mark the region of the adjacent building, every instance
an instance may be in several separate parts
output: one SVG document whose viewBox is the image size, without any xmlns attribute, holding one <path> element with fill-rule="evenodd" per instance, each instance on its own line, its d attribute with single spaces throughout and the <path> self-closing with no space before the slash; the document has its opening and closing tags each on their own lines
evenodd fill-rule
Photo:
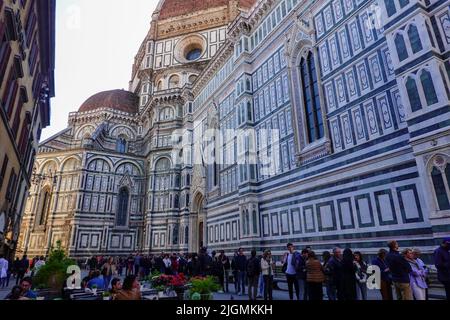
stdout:
<svg viewBox="0 0 450 320">
<path fill-rule="evenodd" d="M 70 115 L 68 129 L 41 144 L 35 168 L 42 178 L 35 181 L 26 208 L 21 237 L 22 252 L 44 254 L 60 239 L 72 256 L 81 258 L 97 253 L 118 255 L 134 252 L 195 252 L 202 246 L 231 253 L 238 248 L 270 249 L 278 256 L 282 254 L 287 242 L 311 246 L 318 251 L 348 246 L 373 255 L 392 238 L 399 240 L 401 247 L 418 247 L 428 254 L 450 230 L 450 10 L 448 1 L 387 0 L 371 1 L 352 0 L 316 1 L 297 0 L 185 1 L 166 0 L 160 2 L 153 16 L 150 30 L 135 59 L 129 91 L 117 90 L 100 93 L 88 99 L 77 112 Z"/>
<path fill-rule="evenodd" d="M 0 5 L 0 253 L 10 256 L 15 252 L 19 235 L 22 214 L 31 184 L 34 163 L 42 129 L 48 126 L 50 122 L 50 97 L 54 96 L 55 15 L 55 1 L 39 0 L 19 1 L 1 0 Z"/>
</svg>

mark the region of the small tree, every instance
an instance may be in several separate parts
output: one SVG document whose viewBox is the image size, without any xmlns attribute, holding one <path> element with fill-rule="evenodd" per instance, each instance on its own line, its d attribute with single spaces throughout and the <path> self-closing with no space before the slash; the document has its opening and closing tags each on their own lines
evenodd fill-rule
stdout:
<svg viewBox="0 0 450 320">
<path fill-rule="evenodd" d="M 49 256 L 48 260 L 45 265 L 40 268 L 36 274 L 33 283 L 35 288 L 43 288 L 56 290 L 58 291 L 62 289 L 67 278 L 68 277 L 67 272 L 68 267 L 75 265 L 77 263 L 73 260 L 68 258 L 65 252 L 62 248 L 61 241 L 57 241 L 56 248 L 52 248 Z"/>
</svg>

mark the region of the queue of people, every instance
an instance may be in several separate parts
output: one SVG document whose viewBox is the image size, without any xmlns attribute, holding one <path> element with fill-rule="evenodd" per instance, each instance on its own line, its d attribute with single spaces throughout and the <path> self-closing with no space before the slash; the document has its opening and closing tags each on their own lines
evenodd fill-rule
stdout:
<svg viewBox="0 0 450 320">
<path fill-rule="evenodd" d="M 421 258 L 421 250 L 405 248 L 401 250 L 397 241 L 390 241 L 387 246 L 389 250 L 381 249 L 369 265 L 360 251 L 353 252 L 349 247 L 343 250 L 337 247 L 330 251 L 323 252 L 321 258 L 309 246 L 298 252 L 292 243 L 287 244 L 287 251 L 282 257 L 280 266 L 287 283 L 290 300 L 323 300 L 325 296 L 330 300 L 348 301 L 368 299 L 368 282 L 371 278 L 370 266 L 377 266 L 380 271 L 379 290 L 383 300 L 394 300 L 394 291 L 398 300 L 428 300 L 429 269 Z M 273 300 L 273 290 L 276 271 L 276 265 L 271 251 L 266 249 L 260 257 L 253 249 L 248 259 L 243 248 L 238 249 L 233 257 L 229 258 L 224 251 L 208 253 L 207 248 L 202 248 L 198 254 L 174 254 L 145 255 L 137 254 L 122 258 L 96 256 L 85 261 L 90 274 L 81 281 L 83 288 L 97 288 L 105 290 L 110 289 L 113 297 L 118 300 L 133 300 L 140 297 L 139 281 L 156 271 L 163 274 L 174 275 L 182 273 L 189 277 L 212 276 L 217 278 L 223 293 L 230 293 L 229 282 L 234 281 L 235 294 L 242 296 L 248 294 L 250 300 Z M 25 256 L 11 264 L 0 255 L 0 287 L 8 287 L 10 274 L 14 274 L 17 284 L 9 295 L 11 299 L 33 299 L 32 277 L 24 277 L 32 269 L 32 274 L 45 264 L 44 257 L 36 258 L 31 261 Z M 450 300 L 450 238 L 446 238 L 434 253 L 434 263 L 437 269 L 438 279 L 444 286 L 447 300 Z M 120 279 L 124 273 L 126 278 L 123 283 Z"/>
</svg>

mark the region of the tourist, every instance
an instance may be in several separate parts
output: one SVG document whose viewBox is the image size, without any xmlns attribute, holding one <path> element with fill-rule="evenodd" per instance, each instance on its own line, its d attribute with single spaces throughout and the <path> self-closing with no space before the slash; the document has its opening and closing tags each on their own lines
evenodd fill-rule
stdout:
<svg viewBox="0 0 450 320">
<path fill-rule="evenodd" d="M 220 256 L 217 256 L 216 252 L 212 252 L 213 261 L 212 266 L 212 275 L 218 279 L 221 287 L 219 293 L 223 293 L 224 291 L 224 280 L 225 282 L 224 276 L 224 272 L 223 265 L 220 259 Z"/>
<path fill-rule="evenodd" d="M 29 300 L 31 299 L 22 296 L 22 290 L 21 286 L 14 286 L 11 291 L 6 297 L 5 300 Z"/>
<path fill-rule="evenodd" d="M 18 265 L 16 283 L 16 285 L 19 284 L 24 277 L 28 270 L 30 266 L 30 263 L 27 257 L 27 255 L 24 255 L 22 259 Z"/>
<path fill-rule="evenodd" d="M 300 291 L 298 277 L 298 268 L 301 257 L 300 253 L 296 252 L 293 243 L 288 243 L 287 246 L 288 252 L 284 254 L 283 263 L 283 272 L 286 276 L 288 286 L 290 301 L 294 300 L 294 286 L 296 292 L 297 300 L 300 300 Z"/>
<path fill-rule="evenodd" d="M 164 257 L 163 261 L 165 273 L 167 275 L 171 275 L 172 273 L 172 267 L 171 269 L 172 262 L 169 255 L 167 253 Z"/>
<path fill-rule="evenodd" d="M 114 278 L 111 282 L 111 288 L 110 292 L 112 296 L 112 300 L 115 300 L 115 298 L 117 295 L 122 289 L 122 283 L 120 279 L 118 278 Z"/>
<path fill-rule="evenodd" d="M 300 258 L 298 262 L 297 271 L 297 275 L 299 283 L 300 296 L 303 300 L 307 301 L 308 299 L 308 289 L 306 271 L 306 261 L 307 261 L 309 257 L 309 253 L 313 252 L 311 248 L 312 247 L 307 247 L 303 250 L 302 250 Z"/>
<path fill-rule="evenodd" d="M 256 301 L 257 299 L 258 287 L 259 277 L 261 273 L 261 264 L 260 260 L 257 256 L 257 254 L 256 250 L 252 250 L 251 253 L 251 258 L 247 261 L 246 274 L 247 272 L 248 281 L 249 287 L 248 285 L 248 290 L 249 300 L 252 301 Z"/>
<path fill-rule="evenodd" d="M 320 262 L 317 258 L 315 253 L 312 251 L 308 251 L 308 258 L 305 264 L 306 270 L 306 282 L 307 282 L 309 301 L 323 301 L 323 284 L 325 280 L 325 276 L 322 264 Z"/>
<path fill-rule="evenodd" d="M 246 275 L 247 259 L 244 253 L 244 250 L 245 249 L 241 248 L 238 250 L 238 254 L 235 259 L 235 266 L 237 270 L 238 277 L 237 290 L 239 296 L 241 296 L 245 295 Z"/>
<path fill-rule="evenodd" d="M 342 251 L 339 247 L 333 248 L 333 255 L 329 261 L 325 270 L 329 277 L 330 293 L 329 299 L 333 301 L 337 299 L 338 301 L 344 300 L 343 294 L 342 283 Z"/>
<path fill-rule="evenodd" d="M 324 285 L 325 285 L 327 297 L 329 301 L 335 301 L 336 299 L 336 292 L 335 288 L 333 291 L 331 280 L 332 282 L 332 277 L 329 266 L 328 265 L 331 259 L 331 253 L 328 251 L 324 251 L 322 255 L 322 259 L 323 269 L 325 277 Z"/>
<path fill-rule="evenodd" d="M 89 281 L 93 279 L 94 277 L 95 270 L 90 270 L 92 271 L 89 271 L 88 275 L 82 279 L 81 286 L 82 289 L 84 289 L 88 287 L 88 285 Z"/>
<path fill-rule="evenodd" d="M 126 277 L 123 283 L 122 288 L 115 296 L 115 300 L 124 300 L 128 301 L 137 300 L 141 300 L 142 298 L 140 290 L 140 284 L 137 279 L 136 275 L 132 275 Z"/>
<path fill-rule="evenodd" d="M 134 260 L 134 274 L 135 276 L 139 276 L 140 268 L 141 258 L 142 258 L 140 254 L 138 253 L 136 253 Z"/>
<path fill-rule="evenodd" d="M 88 282 L 87 286 L 89 289 L 98 288 L 96 289 L 101 289 L 105 288 L 105 282 L 106 282 L 102 276 L 102 275 L 99 270 L 95 271 L 94 271 L 92 275 L 92 279 Z"/>
<path fill-rule="evenodd" d="M 192 277 L 197 277 L 201 275 L 201 268 L 200 263 L 198 259 L 198 255 L 196 254 L 192 254 L 191 259 L 192 260 L 188 262 L 187 271 L 188 269 L 188 275 Z"/>
<path fill-rule="evenodd" d="M 356 266 L 357 270 L 356 272 L 357 288 L 360 295 L 360 300 L 367 300 L 367 287 L 368 273 L 367 275 L 368 266 L 366 262 L 364 260 L 361 252 L 358 251 L 354 253 L 354 262 Z"/>
<path fill-rule="evenodd" d="M 21 262 L 19 258 L 17 256 L 13 263 L 13 266 L 12 271 L 15 279 L 16 278 L 17 280 L 18 274 L 18 270 L 19 272 Z M 17 285 L 17 282 L 16 283 Z"/>
<path fill-rule="evenodd" d="M 399 252 L 399 246 L 397 241 L 391 241 L 387 244 L 390 250 L 389 253 L 386 257 L 386 262 L 390 270 L 392 277 L 392 279 L 397 296 L 397 300 L 413 300 L 413 298 L 410 281 L 411 266 Z"/>
<path fill-rule="evenodd" d="M 225 255 L 225 251 L 223 250 L 220 251 L 219 260 L 222 266 L 223 272 L 223 276 L 224 282 L 223 280 L 222 287 L 224 292 L 227 293 L 229 292 L 229 279 L 231 266 L 229 258 Z"/>
<path fill-rule="evenodd" d="M 174 253 L 171 258 L 171 270 L 173 275 L 178 275 L 179 271 L 179 261 L 177 255 Z"/>
<path fill-rule="evenodd" d="M 415 300 L 424 301 L 426 300 L 426 290 L 428 287 L 426 283 L 427 272 L 423 265 L 420 264 L 415 258 L 413 250 L 409 249 L 405 249 L 402 253 L 406 260 L 411 266 L 410 279 L 410 283 L 413 296 Z"/>
<path fill-rule="evenodd" d="M 7 277 L 8 277 L 9 263 L 4 257 L 4 255 L 0 255 L 0 288 L 2 288 L 2 289 L 6 287 Z"/>
<path fill-rule="evenodd" d="M 43 256 L 39 257 L 34 266 L 35 275 L 36 274 L 37 274 L 40 268 L 41 268 L 46 264 L 45 259 L 45 258 L 46 257 Z"/>
<path fill-rule="evenodd" d="M 450 237 L 443 240 L 441 246 L 434 251 L 434 262 L 437 269 L 438 275 L 438 279 L 444 286 L 446 294 L 447 301 L 450 301 L 450 243 Z"/>
<path fill-rule="evenodd" d="M 270 250 L 266 250 L 261 260 L 261 271 L 264 281 L 264 300 L 266 301 L 271 300 L 269 301 L 273 300 L 273 282 L 275 266 L 274 262 L 272 258 L 272 255 Z"/>
<path fill-rule="evenodd" d="M 187 264 L 187 260 L 183 255 L 181 252 L 178 257 L 178 272 L 181 273 L 185 274 L 186 272 Z"/>
<path fill-rule="evenodd" d="M 37 298 L 37 294 L 32 290 L 32 281 L 31 277 L 26 277 L 21 280 L 21 284 L 20 285 L 22 289 L 22 296 L 26 298 L 35 300 Z"/>
<path fill-rule="evenodd" d="M 199 260 L 201 268 L 201 272 L 202 276 L 208 276 L 212 274 L 212 266 L 213 260 L 211 256 L 209 254 L 208 256 L 207 248 L 203 248 L 200 250 L 199 259 Z"/>
<path fill-rule="evenodd" d="M 102 266 L 102 274 L 104 278 L 104 289 L 107 290 L 113 277 L 113 276 L 117 276 L 117 267 L 115 262 L 113 258 L 110 257 L 106 263 Z"/>
<path fill-rule="evenodd" d="M 239 292 L 239 273 L 236 262 L 237 260 L 238 252 L 235 252 L 233 258 L 231 262 L 231 266 L 233 277 L 234 282 L 235 292 L 237 295 Z"/>
<path fill-rule="evenodd" d="M 380 290 L 382 297 L 384 301 L 393 301 L 392 285 L 392 281 L 390 271 L 385 259 L 388 253 L 385 249 L 379 250 L 377 258 L 372 261 L 372 265 L 375 265 L 379 267 L 381 272 L 381 279 Z"/>
<path fill-rule="evenodd" d="M 357 283 L 356 276 L 357 268 L 354 261 L 354 255 L 351 249 L 349 248 L 344 250 L 342 260 L 342 267 L 341 271 L 342 273 L 341 278 L 342 300 L 347 301 L 353 301 L 357 300 L 357 294 L 356 287 Z"/>
<path fill-rule="evenodd" d="M 96 270 L 98 265 L 97 266 L 98 262 L 97 257 L 93 256 L 89 259 L 88 264 L 90 272 L 91 271 L 92 271 Z"/>
</svg>

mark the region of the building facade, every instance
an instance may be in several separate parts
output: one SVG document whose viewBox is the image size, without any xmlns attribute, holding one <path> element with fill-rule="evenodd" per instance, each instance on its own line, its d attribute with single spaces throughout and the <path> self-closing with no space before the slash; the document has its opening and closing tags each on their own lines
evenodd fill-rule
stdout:
<svg viewBox="0 0 450 320">
<path fill-rule="evenodd" d="M 0 252 L 8 256 L 12 256 L 16 250 L 20 229 L 22 214 L 31 184 L 33 164 L 35 159 L 42 129 L 48 126 L 50 122 L 50 97 L 54 96 L 54 82 L 53 78 L 55 43 L 55 1 L 11 1 L 0 1 L 0 146 Z"/>
<path fill-rule="evenodd" d="M 70 118 L 69 129 L 41 145 L 36 168 L 42 173 L 50 163 L 57 177 L 52 186 L 37 184 L 29 200 L 23 227 L 23 250 L 38 254 L 62 236 L 72 256 L 85 257 L 90 253 L 161 252 L 197 251 L 201 246 L 231 252 L 239 248 L 263 250 L 269 248 L 279 257 L 288 242 L 311 246 L 318 251 L 346 245 L 372 255 L 394 237 L 402 247 L 418 247 L 428 254 L 450 230 L 450 78 L 450 1 L 411 0 L 257 1 L 180 1 L 161 1 L 153 17 L 151 28 L 136 57 L 129 92 L 113 91 L 108 99 L 102 93 L 91 98 Z M 73 175 L 71 196 L 62 190 L 64 175 Z M 76 199 L 73 205 L 58 212 L 66 198 Z M 77 169 L 65 171 L 65 161 L 77 162 Z M 45 214 L 40 230 L 33 221 Z"/>
</svg>

